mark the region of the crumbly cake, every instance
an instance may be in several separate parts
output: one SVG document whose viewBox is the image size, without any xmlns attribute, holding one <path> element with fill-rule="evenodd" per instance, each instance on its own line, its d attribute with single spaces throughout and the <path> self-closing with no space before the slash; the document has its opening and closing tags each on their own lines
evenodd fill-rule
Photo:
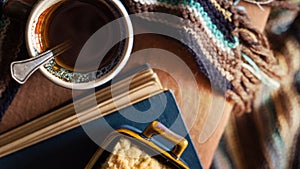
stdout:
<svg viewBox="0 0 300 169">
<path fill-rule="evenodd" d="M 135 145 L 130 142 L 130 140 L 123 138 L 121 138 L 114 148 L 113 152 L 110 156 L 102 166 L 101 169 L 171 169 L 171 168 L 163 164 L 162 164 L 155 159 L 148 155 L 148 154 L 141 150 Z"/>
</svg>

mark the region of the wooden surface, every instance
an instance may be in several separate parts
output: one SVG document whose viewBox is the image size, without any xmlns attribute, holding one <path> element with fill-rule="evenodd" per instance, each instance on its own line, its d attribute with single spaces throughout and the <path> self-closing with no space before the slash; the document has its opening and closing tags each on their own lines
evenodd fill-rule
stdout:
<svg viewBox="0 0 300 169">
<path fill-rule="evenodd" d="M 190 54 L 184 46 L 169 38 L 158 35 L 144 35 L 136 37 L 135 41 L 134 52 L 125 70 L 129 69 L 132 66 L 148 63 L 153 67 L 158 74 L 162 82 L 165 87 L 173 90 L 186 122 L 202 162 L 204 168 L 209 168 L 215 150 L 228 120 L 232 105 L 224 100 L 223 96 L 212 92 L 209 82 L 198 69 Z M 0 124 L 0 132 L 4 132 L 30 120 L 48 112 L 60 106 L 72 98 L 72 91 L 58 86 L 46 79 L 40 72 L 36 72 L 29 80 L 26 84 L 22 85 L 14 100 Z M 254 14 L 252 18 L 259 29 L 263 29 L 268 12 L 264 11 L 257 20 L 257 11 L 261 12 L 259 8 L 255 6 L 247 6 L 248 11 L 254 11 L 250 14 Z M 166 55 L 179 59 L 179 67 L 176 60 L 164 59 Z M 142 50 L 151 48 L 153 50 Z M 216 107 L 216 101 L 218 104 Z"/>
</svg>

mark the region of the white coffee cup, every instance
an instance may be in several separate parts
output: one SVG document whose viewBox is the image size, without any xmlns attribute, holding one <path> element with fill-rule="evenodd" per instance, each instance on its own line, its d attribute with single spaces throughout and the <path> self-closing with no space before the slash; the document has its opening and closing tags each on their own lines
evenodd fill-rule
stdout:
<svg viewBox="0 0 300 169">
<path fill-rule="evenodd" d="M 88 3 L 92 2 L 96 4 L 104 4 L 106 8 L 114 13 L 114 15 L 118 21 L 117 23 L 123 23 L 118 29 L 122 31 L 122 37 L 125 37 L 122 42 L 118 44 L 118 51 L 115 57 L 112 58 L 112 62 L 109 62 L 105 65 L 89 72 L 78 72 L 77 69 L 71 70 L 63 66 L 54 59 L 51 60 L 44 65 L 40 67 L 40 71 L 49 79 L 60 86 L 73 89 L 87 89 L 94 88 L 109 81 L 119 73 L 125 65 L 129 58 L 133 45 L 133 30 L 131 21 L 125 8 L 122 3 L 118 0 L 80 0 L 84 3 Z M 60 6 L 66 2 L 66 0 L 39 0 L 34 6 L 27 21 L 26 32 L 26 44 L 30 56 L 34 57 L 47 49 L 43 49 L 45 45 L 44 41 L 49 32 L 47 27 L 48 17 L 52 15 Z M 89 44 L 93 44 L 93 37 L 89 39 L 88 43 L 84 45 L 83 49 L 80 53 L 76 63 L 77 64 L 78 60 L 84 61 L 84 59 L 79 56 L 90 52 L 85 51 L 96 47 L 89 47 Z M 111 44 L 115 44 L 115 42 L 110 42 L 106 48 L 112 47 Z M 104 27 L 104 29 L 109 30 L 107 26 L 111 23 L 107 23 Z M 111 27 L 115 27 L 120 24 L 113 23 Z M 114 32 L 109 32 L 113 37 L 116 33 Z M 104 47 L 101 44 L 99 48 Z M 101 35 L 101 30 L 94 33 L 100 32 Z M 93 35 L 95 41 L 95 36 Z M 103 72 L 96 72 L 101 71 Z"/>
</svg>

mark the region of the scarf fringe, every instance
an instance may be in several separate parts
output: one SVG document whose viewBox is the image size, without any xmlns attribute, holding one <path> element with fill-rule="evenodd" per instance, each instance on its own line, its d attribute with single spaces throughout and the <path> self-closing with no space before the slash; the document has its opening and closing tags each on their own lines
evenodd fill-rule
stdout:
<svg viewBox="0 0 300 169">
<path fill-rule="evenodd" d="M 274 88 L 279 88 L 279 82 L 278 82 L 285 73 L 279 66 L 275 57 L 270 49 L 269 43 L 265 35 L 264 35 L 251 25 L 250 21 L 246 14 L 242 11 L 236 10 L 236 14 L 235 21 L 237 28 L 236 33 L 239 38 L 240 42 L 240 47 L 236 49 L 236 58 L 241 60 L 240 64 L 241 64 L 240 68 L 236 74 L 235 79 L 231 82 L 233 86 L 233 91 L 227 91 L 227 97 L 235 102 L 234 111 L 237 115 L 241 115 L 244 112 L 251 112 L 252 110 L 253 101 L 255 98 L 261 84 L 267 85 Z"/>
</svg>

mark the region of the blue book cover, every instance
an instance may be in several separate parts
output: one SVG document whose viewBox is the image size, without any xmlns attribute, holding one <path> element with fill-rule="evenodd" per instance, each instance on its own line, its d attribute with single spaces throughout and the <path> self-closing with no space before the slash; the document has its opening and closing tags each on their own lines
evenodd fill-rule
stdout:
<svg viewBox="0 0 300 169">
<path fill-rule="evenodd" d="M 184 137 L 188 140 L 188 146 L 180 158 L 192 169 L 202 169 L 200 161 L 192 141 L 189 135 L 174 97 L 172 91 L 166 91 L 159 94 L 132 105 L 99 119 L 95 120 L 84 125 L 70 130 L 59 135 L 26 148 L 1 158 L 0 163 L 1 169 L 17 169 L 21 168 L 42 169 L 84 169 L 93 155 L 99 147 L 98 145 L 114 130 L 124 126 L 130 126 L 142 131 L 153 121 L 158 121 L 174 132 Z M 163 145 L 165 149 L 170 150 L 173 146 L 167 141 L 158 137 L 156 139 Z M 97 137 L 92 139 L 88 135 L 92 135 Z"/>
</svg>

